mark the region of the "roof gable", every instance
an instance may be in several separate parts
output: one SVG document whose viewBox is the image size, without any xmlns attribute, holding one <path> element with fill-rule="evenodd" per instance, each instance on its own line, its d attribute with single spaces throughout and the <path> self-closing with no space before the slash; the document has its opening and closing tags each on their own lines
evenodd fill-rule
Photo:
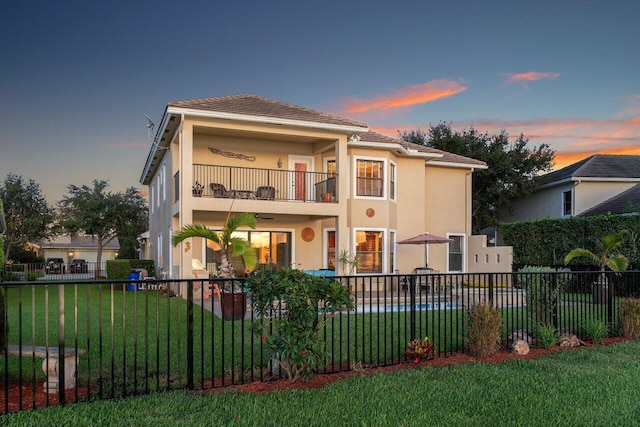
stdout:
<svg viewBox="0 0 640 427">
<path fill-rule="evenodd" d="M 625 155 L 595 154 L 580 161 L 553 172 L 543 175 L 538 178 L 538 185 L 543 185 L 575 178 L 640 178 L 640 156 Z"/>
</svg>

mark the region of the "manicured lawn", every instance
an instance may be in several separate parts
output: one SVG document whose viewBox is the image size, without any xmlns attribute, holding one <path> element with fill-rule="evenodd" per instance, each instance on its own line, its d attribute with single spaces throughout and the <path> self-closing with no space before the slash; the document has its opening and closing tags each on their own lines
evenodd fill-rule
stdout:
<svg viewBox="0 0 640 427">
<path fill-rule="evenodd" d="M 637 380 L 640 376 L 639 341 L 607 346 L 565 351 L 533 360 L 521 360 L 495 365 L 475 363 L 442 368 L 427 367 L 365 376 L 355 376 L 318 390 L 293 390 L 261 395 L 224 391 L 213 394 L 203 394 L 178 391 L 125 399 L 98 402 L 5 415 L 1 419 L 3 425 L 37 426 L 46 425 L 137 425 L 171 426 L 192 425 L 296 425 L 315 426 L 340 425 L 384 425 L 401 426 L 436 425 L 476 426 L 481 425 L 518 425 L 537 426 L 560 425 L 637 425 L 640 418 L 640 404 L 637 399 L 640 388 Z"/>
</svg>

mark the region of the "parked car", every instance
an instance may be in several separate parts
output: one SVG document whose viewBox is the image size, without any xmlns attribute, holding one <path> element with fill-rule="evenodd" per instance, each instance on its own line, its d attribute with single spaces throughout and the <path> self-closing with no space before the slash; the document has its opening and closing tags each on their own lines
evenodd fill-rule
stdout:
<svg viewBox="0 0 640 427">
<path fill-rule="evenodd" d="M 48 258 L 45 265 L 45 274 L 65 274 L 65 264 L 63 258 Z"/>
<path fill-rule="evenodd" d="M 70 265 L 70 273 L 87 273 L 88 271 L 88 265 L 85 259 L 73 259 Z"/>
</svg>

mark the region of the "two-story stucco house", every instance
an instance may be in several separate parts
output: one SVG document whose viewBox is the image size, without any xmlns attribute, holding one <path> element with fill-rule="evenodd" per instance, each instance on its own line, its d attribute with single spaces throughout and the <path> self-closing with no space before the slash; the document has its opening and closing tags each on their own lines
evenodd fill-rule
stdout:
<svg viewBox="0 0 640 427">
<path fill-rule="evenodd" d="M 192 277 L 193 260 L 198 260 L 211 272 L 219 261 L 217 248 L 199 238 L 171 247 L 171 235 L 185 225 L 192 223 L 203 224 L 215 230 L 221 228 L 229 212 L 251 212 L 257 217 L 257 229 L 240 232 L 255 248 L 259 263 L 279 268 L 292 266 L 306 270 L 331 269 L 342 271 L 335 258 L 344 250 L 359 256 L 359 274 L 409 272 L 425 264 L 424 246 L 398 245 L 398 241 L 426 232 L 449 237 L 454 242 L 428 246 L 429 266 L 442 272 L 466 271 L 469 258 L 467 247 L 471 231 L 471 183 L 473 171 L 487 167 L 483 162 L 392 138 L 370 131 L 366 124 L 252 95 L 240 95 L 168 103 L 163 115 L 141 176 L 141 183 L 149 187 L 150 219 L 150 255 L 170 277 Z"/>
<path fill-rule="evenodd" d="M 606 201 L 629 190 L 640 182 L 640 156 L 596 154 L 556 171 L 540 176 L 534 193 L 514 202 L 515 215 L 505 214 L 502 220 L 506 222 L 521 221 L 549 218 L 566 218 L 585 214 Z"/>
</svg>

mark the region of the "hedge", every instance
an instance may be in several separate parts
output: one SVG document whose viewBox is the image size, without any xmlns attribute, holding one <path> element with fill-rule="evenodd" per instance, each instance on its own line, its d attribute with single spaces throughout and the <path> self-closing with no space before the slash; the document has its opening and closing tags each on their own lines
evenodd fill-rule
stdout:
<svg viewBox="0 0 640 427">
<path fill-rule="evenodd" d="M 564 266 L 564 257 L 571 250 L 579 247 L 588 249 L 595 253 L 601 253 L 600 242 L 605 235 L 627 229 L 628 233 L 624 238 L 625 242 L 620 252 L 628 258 L 630 263 L 630 269 L 640 267 L 640 252 L 638 248 L 640 241 L 640 215 L 602 215 L 591 217 L 575 217 L 564 219 L 548 219 L 500 224 L 499 228 L 505 245 L 513 246 L 513 265 Z M 570 264 L 577 266 L 581 265 L 587 267 L 587 264 L 580 264 L 581 260 L 576 260 Z"/>
</svg>

